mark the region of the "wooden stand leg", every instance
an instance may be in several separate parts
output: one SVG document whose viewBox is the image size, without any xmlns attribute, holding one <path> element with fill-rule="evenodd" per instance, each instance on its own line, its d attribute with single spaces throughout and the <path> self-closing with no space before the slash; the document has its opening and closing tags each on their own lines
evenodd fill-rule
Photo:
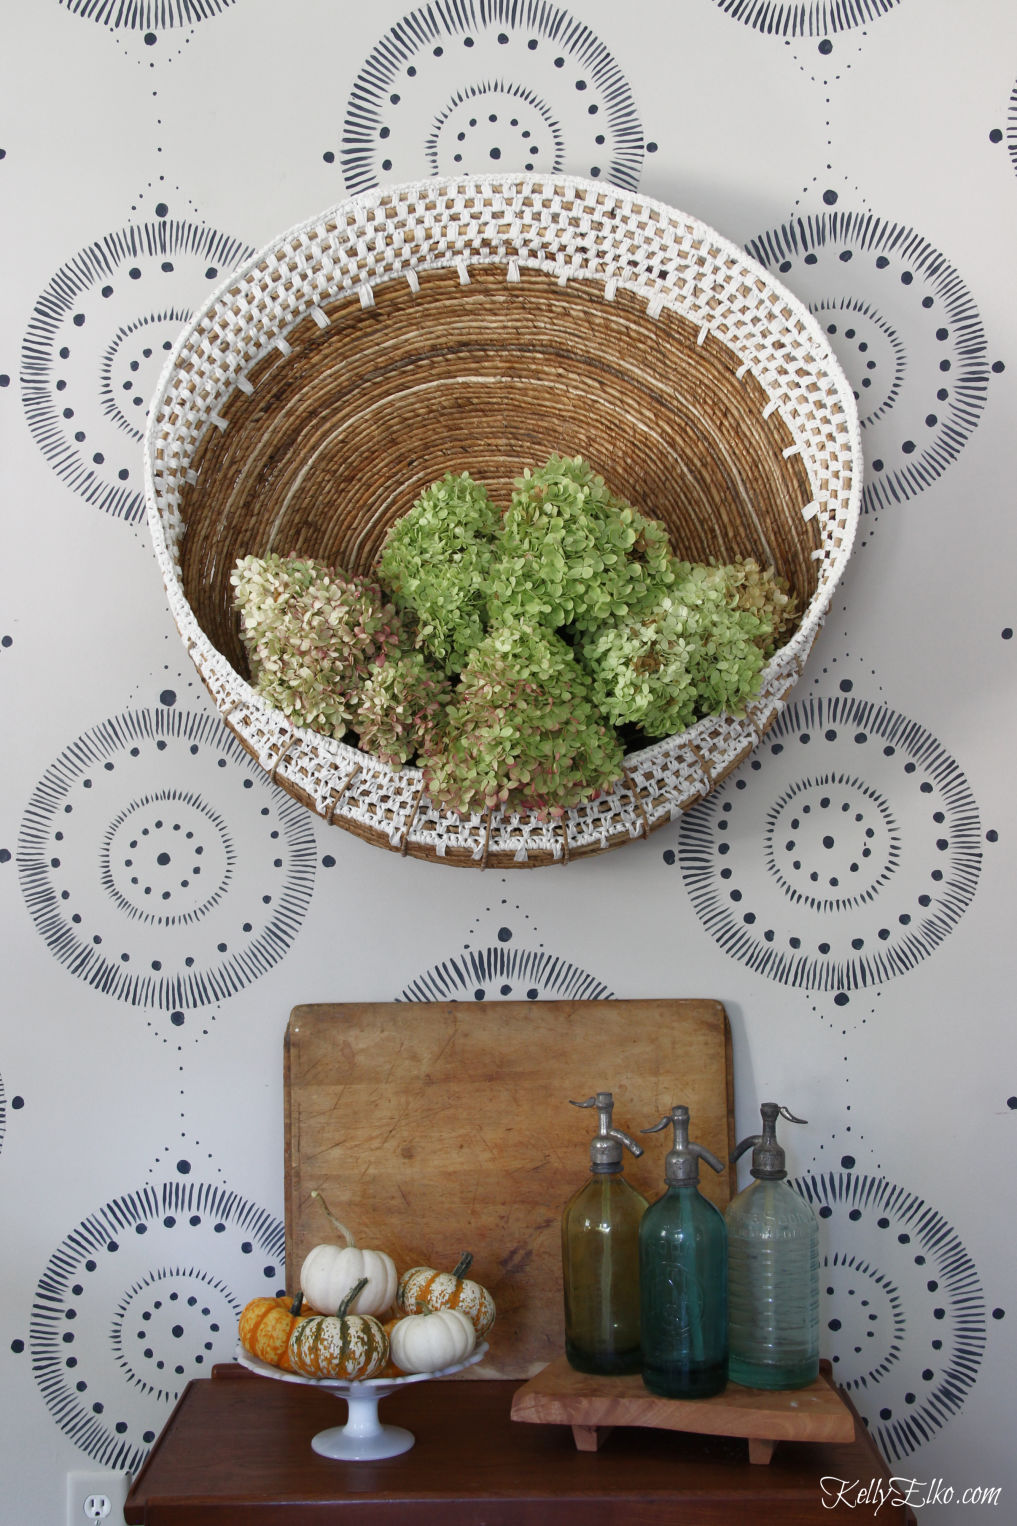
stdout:
<svg viewBox="0 0 1017 1526">
<path fill-rule="evenodd" d="M 585 1451 L 597 1451 L 602 1440 L 609 1434 L 612 1427 L 573 1424 L 571 1428 L 577 1450 Z"/>
<path fill-rule="evenodd" d="M 777 1443 L 773 1440 L 757 1438 L 748 1438 L 749 1458 L 751 1464 L 769 1464 L 771 1460 Z"/>
</svg>

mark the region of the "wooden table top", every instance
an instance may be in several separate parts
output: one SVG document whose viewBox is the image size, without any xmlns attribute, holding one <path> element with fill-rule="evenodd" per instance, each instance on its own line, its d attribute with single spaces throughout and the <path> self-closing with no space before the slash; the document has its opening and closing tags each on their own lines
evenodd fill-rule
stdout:
<svg viewBox="0 0 1017 1526">
<path fill-rule="evenodd" d="M 889 1515 L 877 1502 L 878 1488 L 888 1488 L 888 1471 L 859 1419 L 850 1444 L 781 1442 L 768 1465 L 750 1464 L 746 1440 L 629 1427 L 614 1429 L 596 1452 L 577 1450 L 569 1426 L 520 1423 L 509 1416 L 517 1380 L 442 1380 L 409 1385 L 381 1400 L 381 1422 L 408 1427 L 416 1440 L 410 1451 L 382 1461 L 346 1462 L 320 1457 L 310 1446 L 315 1433 L 345 1423 L 346 1402 L 321 1389 L 262 1378 L 233 1363 L 189 1384 L 129 1494 L 124 1519 L 134 1526 L 323 1526 L 326 1521 L 347 1526 L 544 1526 L 676 1526 L 740 1525 L 769 1517 L 783 1526 L 830 1525 L 838 1489 L 853 1522 Z M 915 1520 L 910 1510 L 892 1509 L 895 1522 Z"/>
</svg>

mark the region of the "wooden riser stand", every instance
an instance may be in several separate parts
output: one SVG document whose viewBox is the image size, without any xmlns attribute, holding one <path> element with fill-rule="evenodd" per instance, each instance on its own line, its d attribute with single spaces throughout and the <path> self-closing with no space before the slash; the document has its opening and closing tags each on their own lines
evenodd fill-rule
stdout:
<svg viewBox="0 0 1017 1526">
<path fill-rule="evenodd" d="M 855 1422 L 852 1413 L 832 1383 L 828 1364 L 823 1364 L 818 1378 L 806 1388 L 778 1391 L 745 1388 L 730 1382 L 719 1395 L 693 1400 L 661 1398 L 648 1392 L 639 1375 L 603 1377 L 576 1372 L 563 1356 L 553 1361 L 515 1393 L 510 1414 L 515 1421 L 570 1425 L 577 1449 L 594 1452 L 614 1426 L 635 1426 L 746 1439 L 751 1463 L 769 1464 L 778 1441 L 847 1443 L 855 1439 Z"/>
</svg>

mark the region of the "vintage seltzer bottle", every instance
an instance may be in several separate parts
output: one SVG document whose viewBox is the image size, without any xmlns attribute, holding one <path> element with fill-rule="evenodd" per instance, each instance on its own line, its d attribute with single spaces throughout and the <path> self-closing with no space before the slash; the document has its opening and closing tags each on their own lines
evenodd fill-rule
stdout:
<svg viewBox="0 0 1017 1526">
<path fill-rule="evenodd" d="M 726 1238 L 723 1214 L 698 1190 L 700 1160 L 721 1173 L 726 1167 L 705 1147 L 689 1140 L 689 1108 L 679 1104 L 647 1133 L 673 1125 L 674 1143 L 665 1160 L 666 1192 L 649 1207 L 639 1226 L 642 1369 L 643 1383 L 653 1394 L 673 1398 L 700 1398 L 722 1391 L 726 1383 Z"/>
<path fill-rule="evenodd" d="M 804 1122 L 776 1103 L 762 1104 L 763 1134 L 742 1140 L 732 1157 L 732 1162 L 752 1146 L 752 1182 L 730 1202 L 726 1214 L 728 1240 L 729 1378 L 742 1386 L 771 1389 L 801 1388 L 817 1378 L 819 1361 L 819 1226 L 813 1207 L 786 1182 L 785 1153 L 776 1140 L 776 1117 L 797 1123 Z"/>
<path fill-rule="evenodd" d="M 612 1123 L 613 1094 L 605 1091 L 573 1106 L 598 1109 L 599 1127 L 590 1144 L 590 1175 L 564 1208 L 561 1227 L 565 1317 L 565 1352 L 570 1365 L 581 1372 L 608 1375 L 640 1371 L 638 1229 L 648 1201 L 623 1176 L 623 1151 L 626 1147 L 638 1158 L 643 1148 Z"/>
</svg>

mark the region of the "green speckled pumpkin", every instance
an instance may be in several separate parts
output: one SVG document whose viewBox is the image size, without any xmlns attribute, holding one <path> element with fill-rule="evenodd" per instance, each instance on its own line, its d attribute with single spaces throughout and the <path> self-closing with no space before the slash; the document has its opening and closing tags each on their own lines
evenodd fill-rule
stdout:
<svg viewBox="0 0 1017 1526">
<path fill-rule="evenodd" d="M 289 1359 L 293 1370 L 301 1375 L 315 1378 L 362 1381 L 377 1375 L 388 1359 L 389 1341 L 384 1326 L 372 1315 L 350 1314 L 348 1310 L 368 1280 L 362 1278 L 344 1298 L 335 1315 L 316 1315 L 302 1321 L 293 1331 L 289 1346 Z"/>
<path fill-rule="evenodd" d="M 464 1275 L 472 1263 L 472 1254 L 465 1251 L 452 1272 L 443 1272 L 427 1266 L 414 1267 L 403 1274 L 399 1281 L 396 1297 L 398 1307 L 407 1315 L 450 1308 L 459 1310 L 469 1318 L 479 1339 L 483 1338 L 494 1323 L 496 1309 L 493 1297 L 486 1288 Z"/>
</svg>

